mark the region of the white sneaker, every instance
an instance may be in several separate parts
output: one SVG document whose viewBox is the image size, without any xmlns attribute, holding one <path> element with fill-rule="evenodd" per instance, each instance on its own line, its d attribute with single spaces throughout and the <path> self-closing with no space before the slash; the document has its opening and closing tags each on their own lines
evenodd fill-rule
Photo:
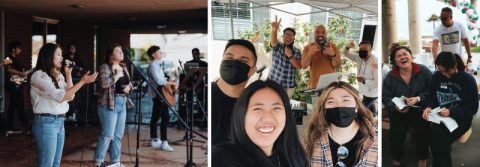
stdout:
<svg viewBox="0 0 480 167">
<path fill-rule="evenodd" d="M 124 165 L 119 162 L 117 163 L 111 164 L 108 166 L 105 167 L 125 167 L 125 165 Z"/>
<path fill-rule="evenodd" d="M 160 149 L 164 151 L 171 152 L 172 152 L 175 150 L 169 145 L 167 140 L 164 141 L 163 140 L 160 148 Z"/>
<path fill-rule="evenodd" d="M 162 141 L 157 138 L 153 139 L 151 141 L 151 146 L 154 148 L 160 148 L 162 144 Z"/>
</svg>

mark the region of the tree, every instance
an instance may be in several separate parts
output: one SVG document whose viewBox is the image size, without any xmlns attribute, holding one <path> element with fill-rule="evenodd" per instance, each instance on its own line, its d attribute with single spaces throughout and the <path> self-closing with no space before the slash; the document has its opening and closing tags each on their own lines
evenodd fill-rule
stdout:
<svg viewBox="0 0 480 167">
<path fill-rule="evenodd" d="M 428 22 L 433 22 L 433 28 L 435 31 L 435 22 L 439 20 L 440 19 L 439 16 L 435 15 L 437 14 L 432 14 L 427 21 Z"/>
</svg>

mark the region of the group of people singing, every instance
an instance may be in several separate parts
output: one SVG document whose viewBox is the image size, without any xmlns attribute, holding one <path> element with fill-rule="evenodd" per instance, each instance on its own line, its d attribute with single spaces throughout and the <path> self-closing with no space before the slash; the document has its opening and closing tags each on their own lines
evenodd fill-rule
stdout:
<svg viewBox="0 0 480 167">
<path fill-rule="evenodd" d="M 3 61 L 8 73 L 8 78 L 14 75 L 26 77 L 31 87 L 30 93 L 34 115 L 32 131 L 37 147 L 38 167 L 60 166 L 65 137 L 64 121 L 70 108 L 69 102 L 75 98 L 75 94 L 85 85 L 96 81 L 99 88 L 98 107 L 98 117 L 102 130 L 98 140 L 94 157 L 96 166 L 101 167 L 110 164 L 119 164 L 125 166 L 120 163 L 122 140 L 125 129 L 127 109 L 134 107 L 129 95 L 133 90 L 132 81 L 125 60 L 125 51 L 120 44 L 113 44 L 107 48 L 104 62 L 99 68 L 98 72 L 81 72 L 75 71 L 74 64 L 80 60 L 73 45 L 68 44 L 69 54 L 62 55 L 62 49 L 58 44 L 48 43 L 41 47 L 38 56 L 37 63 L 31 73 L 27 74 L 18 59 L 21 52 L 21 44 L 13 41 L 10 45 L 11 55 Z M 151 146 L 167 152 L 174 151 L 167 141 L 167 127 L 169 123 L 169 112 L 166 104 L 161 101 L 151 88 L 149 91 L 153 102 L 152 116 L 150 130 Z M 151 83 L 158 87 L 167 86 L 178 87 L 176 83 L 168 80 L 165 75 L 161 60 L 164 54 L 158 46 L 151 46 L 146 53 L 153 59 L 148 68 L 148 76 Z M 14 113 L 15 107 L 27 132 L 29 124 L 23 109 L 23 84 L 16 85 L 7 81 L 7 87 L 11 95 L 9 112 L 9 121 L 14 121 L 10 117 Z M 205 62 L 200 60 L 199 49 L 192 49 L 193 61 L 200 62 L 206 66 Z M 162 115 L 160 140 L 157 136 L 157 122 Z M 108 150 L 110 154 L 110 162 L 106 164 L 105 159 Z M 72 82 L 73 77 L 79 77 L 78 81 Z M 9 127 L 14 127 L 12 122 Z"/>
</svg>

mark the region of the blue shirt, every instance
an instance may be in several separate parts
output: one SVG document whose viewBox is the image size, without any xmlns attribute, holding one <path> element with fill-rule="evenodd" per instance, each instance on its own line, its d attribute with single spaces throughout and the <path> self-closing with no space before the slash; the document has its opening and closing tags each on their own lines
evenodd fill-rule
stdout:
<svg viewBox="0 0 480 167">
<path fill-rule="evenodd" d="M 284 87 L 291 88 L 292 88 L 296 85 L 295 78 L 295 68 L 290 61 L 285 55 L 284 50 L 285 50 L 285 46 L 284 44 L 279 42 L 276 47 L 272 47 L 272 66 L 269 73 L 268 79 L 275 81 Z M 292 51 L 294 58 L 300 61 L 301 57 L 301 53 L 299 49 L 295 47 L 294 46 Z"/>
<path fill-rule="evenodd" d="M 147 73 L 149 81 L 153 84 L 153 86 L 157 87 L 166 85 L 167 81 L 163 68 L 163 62 L 162 64 L 160 60 L 153 60 L 149 65 L 147 69 Z M 151 87 L 150 88 L 149 86 L 148 91 L 152 99 L 156 97 L 157 95 Z"/>
</svg>

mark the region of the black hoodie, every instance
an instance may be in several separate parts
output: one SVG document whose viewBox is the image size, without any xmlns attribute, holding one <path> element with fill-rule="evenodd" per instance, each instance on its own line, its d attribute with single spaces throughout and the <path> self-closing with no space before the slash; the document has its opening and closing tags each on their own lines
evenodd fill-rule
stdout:
<svg viewBox="0 0 480 167">
<path fill-rule="evenodd" d="M 478 91 L 476 82 L 473 76 L 469 74 L 462 70 L 459 70 L 458 73 L 454 74 L 451 78 L 447 78 L 438 71 L 434 73 L 432 80 L 432 85 L 430 91 L 430 97 L 427 103 L 427 107 L 431 107 L 433 109 L 437 107 L 443 107 L 448 108 L 450 112 L 450 116 L 458 122 L 464 120 L 471 121 L 479 106 L 478 95 Z"/>
</svg>

